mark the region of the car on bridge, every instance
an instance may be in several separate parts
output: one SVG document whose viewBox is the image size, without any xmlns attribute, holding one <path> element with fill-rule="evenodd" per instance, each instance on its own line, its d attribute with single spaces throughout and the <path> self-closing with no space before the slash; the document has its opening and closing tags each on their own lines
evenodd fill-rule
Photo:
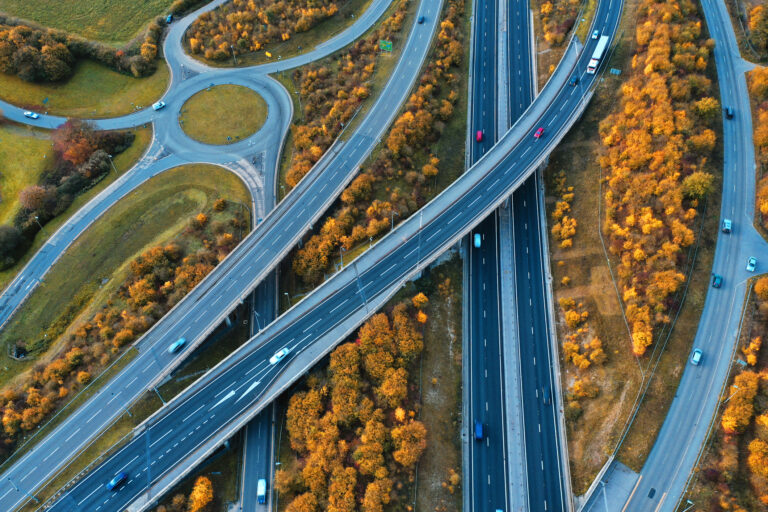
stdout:
<svg viewBox="0 0 768 512">
<path fill-rule="evenodd" d="M 543 135 L 544 133 L 544 129 L 543 127 L 539 127 L 534 134 L 534 138 L 536 139 L 540 139 Z"/>
<path fill-rule="evenodd" d="M 33 119 L 37 119 L 41 116 L 39 114 L 31 111 L 25 111 L 23 115 L 28 118 Z"/>
<path fill-rule="evenodd" d="M 483 140 L 483 132 L 482 130 L 478 130 L 476 133 L 476 141 L 478 142 L 482 142 Z"/>
<path fill-rule="evenodd" d="M 172 354 L 177 352 L 186 344 L 186 340 L 183 336 L 170 345 L 168 349 L 168 353 Z"/>
<path fill-rule="evenodd" d="M 480 248 L 481 246 L 481 241 L 482 239 L 480 234 L 479 233 L 475 233 L 473 237 L 473 241 L 475 249 L 476 248 Z"/>
<path fill-rule="evenodd" d="M 120 472 L 111 480 L 106 484 L 106 490 L 110 491 L 114 491 L 127 481 L 129 475 L 125 472 Z"/>
<path fill-rule="evenodd" d="M 269 360 L 270 365 L 274 365 L 278 363 L 288 355 L 291 351 L 290 347 L 285 347 L 277 351 Z"/>
</svg>

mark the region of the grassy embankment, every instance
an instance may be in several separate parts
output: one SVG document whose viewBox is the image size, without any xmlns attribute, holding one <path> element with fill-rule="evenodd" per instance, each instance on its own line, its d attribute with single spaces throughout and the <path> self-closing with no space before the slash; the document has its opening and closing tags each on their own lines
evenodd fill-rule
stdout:
<svg viewBox="0 0 768 512">
<path fill-rule="evenodd" d="M 0 214 L 3 221 L 11 219 L 18 209 L 18 194 L 21 189 L 37 182 L 37 178 L 43 170 L 47 159 L 52 156 L 51 143 L 47 132 L 10 124 L 0 125 L 0 166 L 3 170 L 0 180 L 0 189 L 3 200 L 0 204 Z M 114 163 L 117 173 L 113 171 L 108 174 L 95 186 L 76 198 L 70 206 L 61 214 L 47 223 L 42 231 L 38 233 L 33 244 L 24 256 L 13 266 L 0 272 L 0 288 L 4 288 L 61 225 L 85 204 L 126 171 L 132 168 L 149 146 L 152 138 L 152 128 L 133 129 L 136 137 L 132 145 L 125 151 L 115 156 Z"/>
<path fill-rule="evenodd" d="M 263 126 L 268 114 L 267 104 L 261 96 L 247 87 L 226 84 L 212 87 L 201 91 L 189 98 L 182 108 L 179 121 L 186 134 L 193 139 L 208 144 L 219 145 L 235 143 L 253 134 Z"/>
<path fill-rule="evenodd" d="M 122 283 L 128 270 L 126 262 L 148 248 L 173 239 L 186 227 L 189 219 L 199 212 L 209 209 L 214 200 L 220 197 L 244 204 L 249 202 L 247 191 L 237 177 L 217 167 L 200 164 L 195 164 L 162 173 L 141 186 L 113 207 L 90 227 L 64 254 L 48 273 L 42 285 L 30 296 L 0 333 L 0 346 L 5 347 L 20 339 L 29 342 L 45 337 L 54 323 L 69 327 L 78 317 L 91 315 L 100 308 Z M 10 358 L 4 349 L 0 355 L 0 364 L 9 369 L 0 373 L 0 386 L 4 385 L 17 374 L 34 364 L 46 361 L 47 353 L 56 351 L 55 341 L 45 354 L 36 354 L 22 362 Z"/>
<path fill-rule="evenodd" d="M 146 108 L 162 96 L 168 86 L 169 78 L 169 69 L 163 60 L 159 61 L 157 71 L 147 78 L 136 78 L 111 70 L 104 66 L 88 60 L 83 60 L 76 64 L 73 76 L 62 83 L 30 83 L 11 75 L 0 74 L 0 99 L 24 108 L 53 115 L 82 118 L 95 118 L 114 117 L 131 113 L 138 108 Z"/>
<path fill-rule="evenodd" d="M 50 272 L 44 294 L 35 292 L 23 307 L 24 322 L 19 322 L 19 314 L 2 334 L 3 339 L 17 338 L 23 330 L 25 336 L 41 336 L 39 325 L 48 325 L 57 311 L 64 311 L 73 323 L 91 316 L 113 295 L 128 271 L 128 262 L 145 249 L 171 241 L 184 230 L 195 213 L 209 209 L 216 198 L 225 198 L 237 208 L 248 201 L 248 191 L 236 176 L 218 167 L 202 164 L 194 164 L 168 171 L 158 176 L 129 195 L 103 217 L 75 243 Z M 162 405 L 156 394 L 148 393 L 129 409 L 130 414 L 125 414 L 69 465 L 66 470 L 51 481 L 37 495 L 44 500 Z M 223 333 L 217 343 L 199 348 L 197 356 L 176 372 L 172 379 L 158 389 L 167 401 L 193 381 L 193 377 L 214 365 L 247 338 L 247 332 L 237 329 Z M 80 395 L 72 402 L 81 403 L 97 390 L 99 386 L 92 386 Z M 24 362 L 25 366 L 42 361 L 57 350 L 55 343 L 47 353 L 33 361 Z M 109 374 L 114 373 L 133 356 L 129 354 Z M 63 414 L 42 430 L 49 430 L 63 419 Z M 18 366 L 17 372 L 25 369 L 18 362 L 11 360 L 3 352 L 3 357 Z M 3 375 L 2 383 L 9 382 L 9 375 Z M 102 276 L 110 276 L 107 281 L 101 281 Z"/>
<path fill-rule="evenodd" d="M 612 254 L 607 262 L 601 226 L 595 219 L 604 220 L 602 176 L 596 157 L 601 144 L 597 128 L 601 120 L 618 105 L 618 91 L 626 74 L 631 72 L 630 62 L 634 47 L 636 1 L 627 2 L 619 31 L 620 38 L 607 65 L 622 70 L 622 76 L 604 75 L 604 82 L 599 86 L 588 110 L 552 155 L 546 175 L 550 194 L 555 175 L 562 170 L 567 174 L 567 186 L 572 186 L 574 195 L 570 215 L 579 222 L 572 248 L 563 250 L 550 233 L 550 242 L 555 299 L 574 297 L 588 313 L 591 330 L 602 342 L 608 360 L 601 366 L 594 365 L 587 373 L 600 390 L 597 398 L 581 402 L 582 410 L 571 416 L 566 411 L 572 480 L 575 494 L 583 493 L 616 446 L 632 411 L 645 374 L 649 376 L 656 358 L 635 358 L 632 353 L 632 343 L 622 312 L 622 306 L 613 281 L 617 261 Z M 667 329 L 659 333 L 656 344 L 666 345 L 643 403 L 618 456 L 619 460 L 635 470 L 641 469 L 664 419 L 687 358 L 707 291 L 716 238 L 719 210 L 721 178 L 718 173 L 712 192 L 693 227 L 697 237 L 696 259 L 681 309 L 670 334 Z M 563 360 L 563 387 L 568 388 L 580 373 L 571 365 L 564 365 Z M 717 129 L 718 142 L 713 160 L 722 163 L 721 134 Z M 557 198 L 549 194 L 546 205 L 551 213 Z M 559 340 L 563 340 L 565 329 L 561 320 L 558 324 Z M 714 64 L 710 63 L 709 76 L 714 78 Z M 563 285 L 562 278 L 570 277 L 570 284 Z M 722 172 L 722 164 L 713 164 L 716 170 Z"/>
</svg>

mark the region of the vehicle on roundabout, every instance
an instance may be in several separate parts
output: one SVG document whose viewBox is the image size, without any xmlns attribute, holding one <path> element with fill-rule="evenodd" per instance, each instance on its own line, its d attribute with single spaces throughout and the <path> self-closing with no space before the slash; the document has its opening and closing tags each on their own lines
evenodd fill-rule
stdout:
<svg viewBox="0 0 768 512">
<path fill-rule="evenodd" d="M 153 110 L 157 111 L 162 109 L 166 106 L 165 102 L 161 101 L 158 101 L 152 105 Z"/>
</svg>

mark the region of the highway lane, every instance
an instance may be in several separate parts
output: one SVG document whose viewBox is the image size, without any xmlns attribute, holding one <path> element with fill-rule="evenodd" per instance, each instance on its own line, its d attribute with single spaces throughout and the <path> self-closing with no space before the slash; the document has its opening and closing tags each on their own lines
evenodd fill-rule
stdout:
<svg viewBox="0 0 768 512">
<path fill-rule="evenodd" d="M 541 223 L 544 206 L 539 200 L 539 173 L 535 173 L 512 195 L 512 244 L 515 268 L 515 303 L 521 372 L 529 510 L 567 511 L 567 476 L 562 467 L 560 436 L 557 419 L 558 391 L 553 374 L 559 362 L 551 358 L 551 343 L 557 342 L 550 331 L 545 263 L 549 261 L 542 244 L 542 237 L 547 236 Z M 508 20 L 509 46 L 508 57 L 510 73 L 509 104 L 510 118 L 516 120 L 533 99 L 536 79 L 532 58 L 534 52 L 528 0 L 511 0 Z"/>
<path fill-rule="evenodd" d="M 564 474 L 561 467 L 559 435 L 557 419 L 557 393 L 553 373 L 558 362 L 551 359 L 550 338 L 546 298 L 547 289 L 543 262 L 546 261 L 540 238 L 545 235 L 541 230 L 538 173 L 534 173 L 513 195 L 512 204 L 513 233 L 515 264 L 516 303 L 521 366 L 528 483 L 529 510 L 566 511 L 564 487 Z"/>
<path fill-rule="evenodd" d="M 578 88 L 564 87 L 547 90 L 540 96 L 546 98 L 550 91 L 557 96 L 553 102 L 534 104 L 532 110 L 547 108 L 538 123 L 551 129 L 549 139 L 534 141 L 528 136 L 518 141 L 504 140 L 487 154 L 477 165 L 415 215 L 405 221 L 393 232 L 271 324 L 248 344 L 229 357 L 147 422 L 144 429 L 123 449 L 69 489 L 65 498 L 54 503 L 53 510 L 66 510 L 73 503 L 95 510 L 106 501 L 112 506 L 121 507 L 135 499 L 151 481 L 157 481 L 170 467 L 181 476 L 186 469 L 189 453 L 229 427 L 236 428 L 266 405 L 258 398 L 264 393 L 276 393 L 268 388 L 284 367 L 307 350 L 326 333 L 345 327 L 345 320 L 352 318 L 355 322 L 374 312 L 367 304 L 380 303 L 396 291 L 397 287 L 471 229 L 480 219 L 493 209 L 540 164 L 584 105 Z M 135 477 L 118 493 L 106 493 L 102 484 L 116 472 L 126 470 Z M 615 32 L 620 6 L 609 9 L 602 3 L 595 17 L 605 23 L 611 35 Z M 291 347 L 292 351 L 286 362 L 272 366 L 265 362 L 278 348 Z M 175 444 L 154 448 L 151 439 L 179 439 Z M 576 70 L 585 70 L 590 50 L 590 44 L 576 65 Z M 566 76 L 563 70 L 554 82 L 564 83 Z M 299 377 L 299 372 L 293 371 L 285 376 L 291 380 Z M 518 127 L 530 135 L 530 127 L 524 123 Z M 175 425 L 182 425 L 182 431 L 171 436 Z M 126 455 L 144 451 L 146 458 Z M 315 361 L 308 361 L 303 369 L 308 368 Z"/>
<path fill-rule="evenodd" d="M 469 302 L 464 306 L 469 328 L 465 336 L 469 364 L 467 390 L 469 415 L 466 419 L 471 440 L 468 444 L 471 471 L 465 478 L 469 482 L 465 487 L 472 510 L 507 509 L 506 436 L 502 376 L 497 245 L 496 227 L 497 221 L 495 213 L 479 225 L 466 239 L 467 255 L 464 265 L 468 290 L 464 293 Z M 470 115 L 468 130 L 468 163 L 470 167 L 495 144 L 498 136 L 497 125 L 497 40 L 498 6 L 496 0 L 478 0 L 474 2 L 471 98 L 469 107 Z M 476 439 L 475 423 L 481 423 L 483 431 L 482 439 Z M 473 236 L 481 235 L 482 243 L 479 248 L 474 247 Z M 477 132 L 482 133 L 481 140 L 477 140 Z"/>
<path fill-rule="evenodd" d="M 261 512 L 270 510 L 271 504 L 271 486 L 273 481 L 274 427 L 274 402 L 248 423 L 243 432 L 244 438 L 240 490 L 240 510 L 247 512 Z M 257 287 L 253 294 L 251 328 L 252 335 L 256 335 L 260 330 L 277 317 L 277 272 L 274 272 Z M 257 500 L 257 481 L 262 478 L 268 482 L 269 495 L 266 504 L 259 504 Z"/>
<path fill-rule="evenodd" d="M 469 293 L 469 304 L 464 305 L 469 315 L 470 382 L 471 394 L 469 429 L 473 438 L 471 445 L 471 473 L 469 477 L 471 485 L 467 486 L 467 492 L 471 492 L 472 510 L 485 510 L 508 509 L 508 489 L 506 461 L 506 415 L 503 385 L 502 342 L 501 336 L 499 264 L 498 253 L 498 218 L 495 212 L 473 230 L 471 237 L 479 233 L 483 241 L 478 249 L 472 243 L 468 244 L 467 258 Z M 483 425 L 483 439 L 476 439 L 474 429 L 475 421 Z"/>
<path fill-rule="evenodd" d="M 347 141 L 333 147 L 313 169 L 236 249 L 169 313 L 138 341 L 139 355 L 99 393 L 84 404 L 20 461 L 4 472 L 0 485 L 0 509 L 11 510 L 26 498 L 24 493 L 54 474 L 64 461 L 43 464 L 42 460 L 51 450 L 67 441 L 71 453 L 76 452 L 122 412 L 124 404 L 130 403 L 170 370 L 201 341 L 271 272 L 298 240 L 322 214 L 351 179 L 393 119 L 408 94 L 426 55 L 439 18 L 441 2 L 422 2 L 417 13 L 426 19 L 424 24 L 414 24 L 389 82 L 356 131 Z M 172 357 L 165 349 L 180 336 L 187 337 L 188 344 L 184 351 Z M 18 480 L 20 476 L 26 476 L 25 488 L 18 490 L 10 484 L 8 478 Z M 110 400 L 118 395 L 120 400 Z"/>
<path fill-rule="evenodd" d="M 719 231 L 712 271 L 723 276 L 723 286 L 718 289 L 709 288 L 693 345 L 703 350 L 702 362 L 697 367 L 687 363 L 671 406 L 638 481 L 623 511 L 675 511 L 706 438 L 710 422 L 718 407 L 721 390 L 729 371 L 731 358 L 737 339 L 742 303 L 746 288 L 746 280 L 754 275 L 744 270 L 748 256 L 758 256 L 757 273 L 768 271 L 768 246 L 753 228 L 755 180 L 755 165 L 750 104 L 744 73 L 746 67 L 741 60 L 737 43 L 726 7 L 721 0 L 703 0 L 702 4 L 710 34 L 716 43 L 714 52 L 722 105 L 734 107 L 734 119 L 723 119 L 724 170 L 721 217 L 732 219 L 735 227 L 730 235 Z M 692 279 L 710 279 L 706 274 Z"/>
</svg>

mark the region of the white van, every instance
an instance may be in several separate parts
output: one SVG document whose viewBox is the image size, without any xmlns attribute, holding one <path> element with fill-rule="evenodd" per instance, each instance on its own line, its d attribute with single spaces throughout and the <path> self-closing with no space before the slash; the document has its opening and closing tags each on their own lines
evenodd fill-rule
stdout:
<svg viewBox="0 0 768 512">
<path fill-rule="evenodd" d="M 257 483 L 257 502 L 260 504 L 266 504 L 266 479 L 259 479 Z"/>
</svg>

